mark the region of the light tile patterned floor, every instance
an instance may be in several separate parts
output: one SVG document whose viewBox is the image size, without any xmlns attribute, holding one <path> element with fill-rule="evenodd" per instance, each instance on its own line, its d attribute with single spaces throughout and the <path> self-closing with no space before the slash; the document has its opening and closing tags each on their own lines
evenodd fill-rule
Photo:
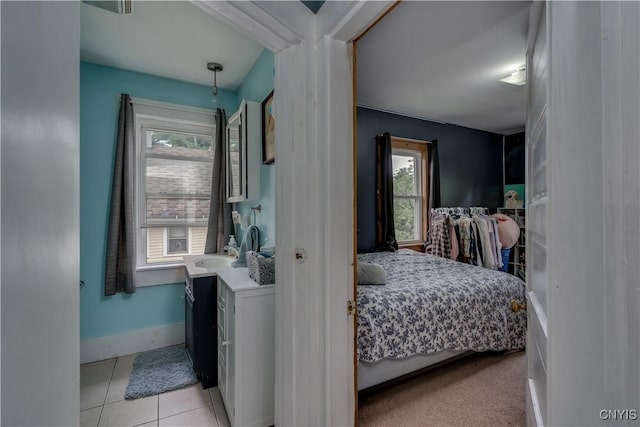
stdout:
<svg viewBox="0 0 640 427">
<path fill-rule="evenodd" d="M 214 387 L 204 391 L 199 383 L 185 388 L 135 400 L 125 400 L 124 395 L 135 354 L 102 361 L 81 365 L 80 411 L 80 426 L 115 426 L 119 427 L 138 426 L 210 426 L 229 427 L 229 422 L 218 389 Z"/>
</svg>

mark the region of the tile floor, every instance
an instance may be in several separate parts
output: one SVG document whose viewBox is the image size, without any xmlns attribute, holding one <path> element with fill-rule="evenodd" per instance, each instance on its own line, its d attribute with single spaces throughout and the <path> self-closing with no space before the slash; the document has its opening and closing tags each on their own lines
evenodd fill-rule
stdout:
<svg viewBox="0 0 640 427">
<path fill-rule="evenodd" d="M 124 395 L 135 354 L 87 364 L 81 365 L 80 410 L 80 426 L 115 426 L 119 427 L 134 426 L 210 426 L 229 427 L 229 422 L 217 387 L 203 390 L 199 383 L 185 388 L 135 400 L 125 400 Z"/>
</svg>

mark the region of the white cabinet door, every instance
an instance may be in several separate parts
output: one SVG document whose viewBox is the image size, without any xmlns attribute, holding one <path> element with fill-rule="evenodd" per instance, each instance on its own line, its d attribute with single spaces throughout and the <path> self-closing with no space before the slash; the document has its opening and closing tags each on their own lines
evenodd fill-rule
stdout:
<svg viewBox="0 0 640 427">
<path fill-rule="evenodd" d="M 219 387 L 231 426 L 257 426 L 266 427 L 274 424 L 275 360 L 275 304 L 275 289 L 273 285 L 258 285 L 250 279 L 246 268 L 222 270 L 218 277 L 219 290 L 218 297 L 219 357 Z"/>
<path fill-rule="evenodd" d="M 218 325 L 218 387 L 226 408 L 231 412 L 227 414 L 233 426 L 234 409 L 234 397 L 235 389 L 233 352 L 235 335 L 234 334 L 235 325 L 234 312 L 234 295 L 223 280 L 219 278 L 218 281 L 217 321 Z"/>
</svg>

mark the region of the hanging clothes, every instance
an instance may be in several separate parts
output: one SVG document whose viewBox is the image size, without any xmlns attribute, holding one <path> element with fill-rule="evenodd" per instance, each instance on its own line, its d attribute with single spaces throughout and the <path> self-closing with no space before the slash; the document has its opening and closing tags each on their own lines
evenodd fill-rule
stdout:
<svg viewBox="0 0 640 427">
<path fill-rule="evenodd" d="M 449 258 L 451 245 L 449 226 L 449 221 L 447 215 L 433 215 L 431 218 L 431 246 L 426 249 L 433 255 L 448 258 Z"/>
<path fill-rule="evenodd" d="M 503 265 L 501 253 L 501 246 L 498 236 L 497 221 L 492 217 L 488 215 L 488 209 L 483 207 L 461 208 L 462 207 L 448 208 L 431 209 L 430 221 L 431 223 L 429 245 L 425 248 L 427 253 L 496 270 L 501 269 Z"/>
</svg>

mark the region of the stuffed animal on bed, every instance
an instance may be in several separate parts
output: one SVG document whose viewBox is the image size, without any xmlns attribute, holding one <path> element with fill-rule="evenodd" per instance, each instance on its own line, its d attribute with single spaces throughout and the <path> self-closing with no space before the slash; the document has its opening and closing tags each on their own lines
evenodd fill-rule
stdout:
<svg viewBox="0 0 640 427">
<path fill-rule="evenodd" d="M 498 225 L 498 234 L 499 240 L 502 245 L 504 249 L 512 248 L 518 240 L 520 235 L 520 229 L 517 223 L 510 217 L 506 215 L 497 213 L 492 215 L 497 221 Z"/>
</svg>

